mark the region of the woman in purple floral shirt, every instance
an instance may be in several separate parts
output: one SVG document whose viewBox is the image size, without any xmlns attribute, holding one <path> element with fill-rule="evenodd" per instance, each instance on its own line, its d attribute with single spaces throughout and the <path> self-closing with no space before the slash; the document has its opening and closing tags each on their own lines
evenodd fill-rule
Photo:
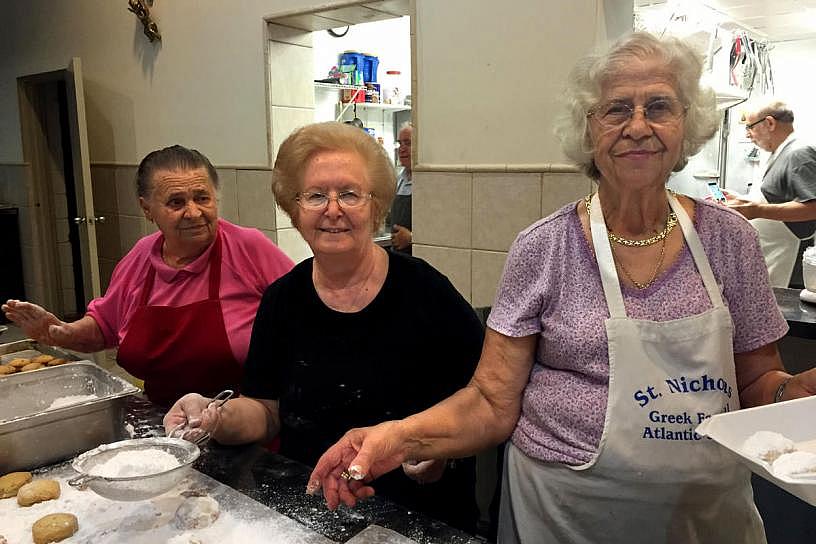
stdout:
<svg viewBox="0 0 816 544">
<path fill-rule="evenodd" d="M 512 245 L 490 319 L 481 361 L 469 385 L 435 407 L 405 419 L 350 431 L 319 460 L 308 489 L 322 488 L 330 508 L 374 493 L 369 481 L 405 461 L 467 455 L 510 437 L 502 487 L 499 542 L 548 543 L 672 542 L 765 543 L 763 527 L 752 498 L 748 471 L 694 429 L 713 414 L 816 393 L 816 369 L 792 377 L 784 370 L 775 343 L 788 329 L 776 306 L 755 232 L 746 220 L 724 207 L 666 191 L 666 182 L 714 133 L 718 123 L 713 94 L 699 87 L 703 59 L 685 42 L 637 33 L 618 41 L 606 54 L 587 57 L 574 70 L 567 95 L 572 99 L 559 132 L 566 152 L 597 184 L 597 191 L 525 229 Z"/>
</svg>

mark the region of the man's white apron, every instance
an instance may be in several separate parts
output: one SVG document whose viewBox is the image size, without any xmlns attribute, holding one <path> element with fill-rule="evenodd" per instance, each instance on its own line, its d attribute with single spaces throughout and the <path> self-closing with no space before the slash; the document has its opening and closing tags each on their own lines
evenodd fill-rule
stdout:
<svg viewBox="0 0 816 544">
<path fill-rule="evenodd" d="M 761 218 L 757 218 L 749 221 L 758 232 L 761 246 L 770 278 L 770 282 L 773 287 L 788 287 L 798 254 L 800 239 L 781 221 Z M 761 190 L 761 183 L 752 186 L 748 195 L 749 200 L 760 203 L 768 203 Z M 794 139 L 790 139 L 777 149 L 769 158 L 765 168 L 766 173 L 784 148 L 792 143 Z"/>
</svg>

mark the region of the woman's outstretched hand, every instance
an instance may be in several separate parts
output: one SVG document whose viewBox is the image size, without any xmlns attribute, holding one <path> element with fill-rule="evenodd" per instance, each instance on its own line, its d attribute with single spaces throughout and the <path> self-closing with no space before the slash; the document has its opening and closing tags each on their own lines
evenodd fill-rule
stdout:
<svg viewBox="0 0 816 544">
<path fill-rule="evenodd" d="M 374 488 L 369 485 L 374 479 L 400 466 L 405 460 L 405 448 L 397 421 L 388 421 L 375 426 L 350 430 L 322 455 L 310 476 L 306 491 L 310 495 L 322 490 L 328 509 L 333 510 L 341 503 L 352 508 L 357 501 L 374 495 Z"/>
<path fill-rule="evenodd" d="M 8 319 L 21 328 L 26 336 L 44 344 L 62 346 L 71 341 L 72 332 L 69 324 L 60 320 L 53 314 L 38 305 L 18 300 L 11 299 L 2 305 L 2 309 Z"/>
</svg>

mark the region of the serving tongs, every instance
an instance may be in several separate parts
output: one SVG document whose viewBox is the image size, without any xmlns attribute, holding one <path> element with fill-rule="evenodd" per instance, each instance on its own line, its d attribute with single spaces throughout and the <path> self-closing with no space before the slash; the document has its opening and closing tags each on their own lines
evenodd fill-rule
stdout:
<svg viewBox="0 0 816 544">
<path fill-rule="evenodd" d="M 167 435 L 168 438 L 180 438 L 191 442 L 200 447 L 207 443 L 211 437 L 211 433 L 200 429 L 200 419 L 184 419 L 186 420 L 173 428 Z M 211 400 L 208 406 L 217 408 L 221 406 L 234 395 L 234 390 L 226 389 L 221 392 Z"/>
</svg>

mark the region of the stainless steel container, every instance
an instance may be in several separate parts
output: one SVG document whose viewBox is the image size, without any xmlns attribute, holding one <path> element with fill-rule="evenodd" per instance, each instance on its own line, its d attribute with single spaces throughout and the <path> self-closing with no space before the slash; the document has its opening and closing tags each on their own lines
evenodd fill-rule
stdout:
<svg viewBox="0 0 816 544">
<path fill-rule="evenodd" d="M 103 444 L 125 438 L 124 422 L 125 402 L 127 396 L 138 393 L 139 389 L 90 362 L 79 361 L 74 363 L 0 377 L 0 473 L 29 469 L 60 461 Z M 64 399 L 91 395 L 93 398 L 58 408 L 47 409 Z"/>
<path fill-rule="evenodd" d="M 34 340 L 30 339 L 26 339 L 7 343 L 0 344 L 0 361 L 4 363 L 11 359 L 19 357 L 24 358 L 31 358 L 43 354 L 51 355 L 57 358 L 62 358 L 71 361 L 76 361 L 81 359 L 71 353 L 52 346 L 41 344 Z"/>
</svg>

